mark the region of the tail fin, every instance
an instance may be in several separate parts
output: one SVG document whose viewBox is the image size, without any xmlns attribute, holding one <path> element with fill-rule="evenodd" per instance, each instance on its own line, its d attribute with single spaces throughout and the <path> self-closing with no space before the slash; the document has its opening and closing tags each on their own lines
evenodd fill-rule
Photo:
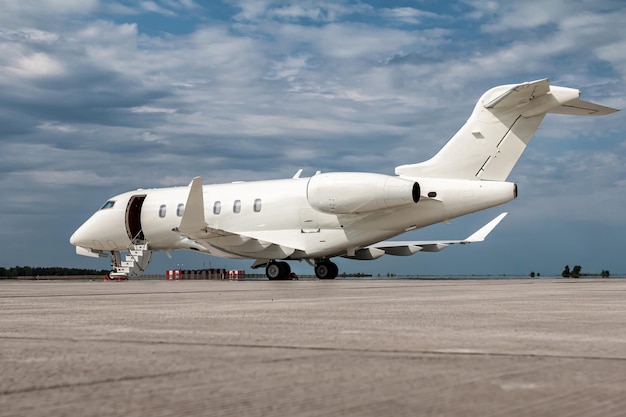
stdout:
<svg viewBox="0 0 626 417">
<path fill-rule="evenodd" d="M 515 85 L 508 85 L 496 87 L 483 94 L 467 122 L 434 157 L 425 162 L 395 167 L 397 175 L 413 177 L 431 177 L 461 179 L 476 179 L 505 181 L 547 113 L 553 113 L 577 115 L 606 115 L 618 110 L 579 100 L 580 90 L 550 85 L 546 79 Z"/>
</svg>

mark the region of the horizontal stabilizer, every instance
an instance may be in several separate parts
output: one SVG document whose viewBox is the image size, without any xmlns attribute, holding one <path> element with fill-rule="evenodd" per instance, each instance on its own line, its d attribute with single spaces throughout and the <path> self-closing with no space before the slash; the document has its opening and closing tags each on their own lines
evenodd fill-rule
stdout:
<svg viewBox="0 0 626 417">
<path fill-rule="evenodd" d="M 550 113 L 572 115 L 594 116 L 598 116 L 610 114 L 620 110 L 616 109 L 585 101 L 577 99 L 568 102 L 554 109 L 550 110 Z"/>
<path fill-rule="evenodd" d="M 505 212 L 499 215 L 470 236 L 463 240 L 420 241 L 383 241 L 369 246 L 364 249 L 378 249 L 384 251 L 386 254 L 396 256 L 409 256 L 419 251 L 426 252 L 437 252 L 442 250 L 452 244 L 464 244 L 480 242 L 484 241 L 487 236 L 502 220 L 508 213 Z"/>
</svg>

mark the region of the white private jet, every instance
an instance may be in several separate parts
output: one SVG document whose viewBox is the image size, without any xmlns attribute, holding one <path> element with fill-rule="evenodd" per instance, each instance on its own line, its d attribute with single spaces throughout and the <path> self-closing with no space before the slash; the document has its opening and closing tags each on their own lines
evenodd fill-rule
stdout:
<svg viewBox="0 0 626 417">
<path fill-rule="evenodd" d="M 396 167 L 394 176 L 375 173 L 348 172 L 318 173 L 308 178 L 300 178 L 302 170 L 289 179 L 203 185 L 200 177 L 195 177 L 187 187 L 140 189 L 112 197 L 70 237 L 70 241 L 80 255 L 103 257 L 111 256 L 112 276 L 137 276 L 147 268 L 154 251 L 164 251 L 168 257 L 173 249 L 187 249 L 221 257 L 254 259 L 253 268 L 264 267 L 269 280 L 288 278 L 291 270 L 286 260 L 304 260 L 313 265 L 318 279 L 334 279 L 338 274 L 338 267 L 330 258 L 337 257 L 364 260 L 376 259 L 383 255 L 408 256 L 420 251 L 428 252 L 439 251 L 451 244 L 463 244 L 482 241 L 507 213 L 501 214 L 468 238 L 454 241 L 387 241 L 400 234 L 505 203 L 517 197 L 517 185 L 506 180 L 546 113 L 577 115 L 606 115 L 618 110 L 579 100 L 580 90 L 550 85 L 547 79 L 519 84 L 495 87 L 483 94 L 467 122 L 434 157 L 424 162 Z M 124 261 L 121 252 L 129 252 Z"/>
</svg>

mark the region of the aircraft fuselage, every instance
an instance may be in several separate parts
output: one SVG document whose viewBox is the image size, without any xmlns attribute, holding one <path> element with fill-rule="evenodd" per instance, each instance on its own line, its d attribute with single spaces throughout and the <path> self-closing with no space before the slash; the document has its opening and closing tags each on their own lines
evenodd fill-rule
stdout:
<svg viewBox="0 0 626 417">
<path fill-rule="evenodd" d="M 321 184 L 315 184 L 317 177 L 207 185 L 203 185 L 204 217 L 210 229 L 227 231 L 238 235 L 208 237 L 208 244 L 181 236 L 176 229 L 181 221 L 189 192 L 188 187 L 141 189 L 114 196 L 73 234 L 71 244 L 96 250 L 125 250 L 138 233 L 155 250 L 190 249 L 230 258 L 313 259 L 344 255 L 355 249 L 422 227 L 505 203 L 515 198 L 516 188 L 514 183 L 462 180 L 412 179 L 365 173 L 328 173 Z M 406 188 L 406 199 L 394 198 L 393 193 L 397 188 L 402 188 L 403 183 L 383 186 L 377 196 L 375 185 L 367 186 L 375 180 L 383 181 L 388 179 L 419 185 L 421 195 L 414 198 Z M 356 201 L 349 183 L 366 184 Z"/>
</svg>

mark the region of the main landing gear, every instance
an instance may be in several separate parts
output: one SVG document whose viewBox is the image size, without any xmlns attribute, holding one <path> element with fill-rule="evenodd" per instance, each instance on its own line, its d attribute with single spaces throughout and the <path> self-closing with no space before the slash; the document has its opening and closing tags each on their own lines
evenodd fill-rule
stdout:
<svg viewBox="0 0 626 417">
<path fill-rule="evenodd" d="M 290 279 L 291 270 L 290 265 L 286 262 L 278 262 L 272 261 L 267 264 L 266 269 L 266 275 L 269 280 L 286 280 Z"/>
<path fill-rule="evenodd" d="M 291 279 L 291 270 L 290 266 L 287 262 L 279 261 L 281 262 L 271 261 L 266 265 L 266 275 L 269 280 L 287 280 Z M 314 268 L 316 277 L 321 280 L 324 279 L 335 279 L 338 274 L 338 266 L 334 263 L 327 259 L 317 261 Z"/>
<path fill-rule="evenodd" d="M 322 280 L 323 279 L 335 279 L 338 274 L 338 266 L 334 263 L 326 259 L 316 263 L 315 268 L 315 273 L 318 279 Z"/>
</svg>

